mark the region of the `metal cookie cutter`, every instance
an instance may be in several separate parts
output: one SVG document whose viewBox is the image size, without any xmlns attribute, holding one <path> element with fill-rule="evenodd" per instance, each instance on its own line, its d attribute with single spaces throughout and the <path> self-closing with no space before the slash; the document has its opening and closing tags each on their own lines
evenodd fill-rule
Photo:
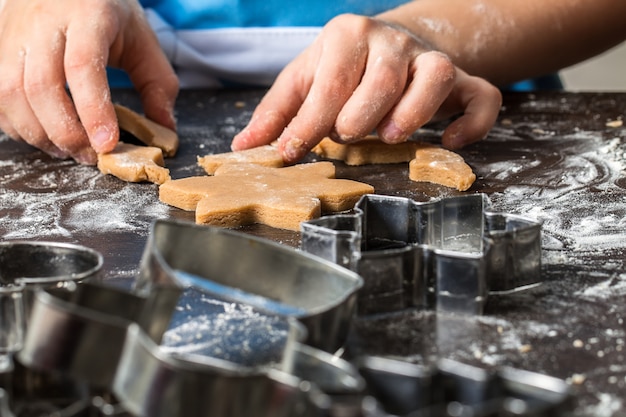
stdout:
<svg viewBox="0 0 626 417">
<path fill-rule="evenodd" d="M 104 259 L 98 252 L 84 246 L 54 242 L 30 241 L 0 241 L 0 387 L 4 388 L 6 397 L 15 405 L 17 396 L 23 399 L 16 411 L 25 413 L 41 411 L 42 407 L 49 412 L 56 411 L 61 413 L 80 406 L 82 389 L 73 382 L 60 378 L 44 376 L 24 368 L 13 360 L 14 355 L 22 349 L 27 330 L 35 292 L 44 288 L 74 288 L 79 282 L 98 278 Z M 68 393 L 77 398 L 56 403 L 54 407 L 45 400 L 52 391 L 51 384 L 55 386 L 56 394 L 68 398 Z"/>
<path fill-rule="evenodd" d="M 307 328 L 306 344 L 332 353 L 343 346 L 355 310 L 357 293 L 363 284 L 361 277 L 354 273 L 331 263 L 305 253 L 275 243 L 221 228 L 201 226 L 192 223 L 169 221 L 156 221 L 142 260 L 140 276 L 137 281 L 137 292 L 150 292 L 157 287 L 189 285 L 196 286 L 220 299 L 245 303 L 265 312 L 295 318 Z"/>
<path fill-rule="evenodd" d="M 34 291 L 41 288 L 70 287 L 81 281 L 97 277 L 101 269 L 103 262 L 102 256 L 97 252 L 79 245 L 50 242 L 18 241 L 0 242 L 0 305 L 2 309 L 0 316 L 0 353 L 15 352 L 21 348 L 31 306 Z"/>
<path fill-rule="evenodd" d="M 520 416 L 553 417 L 567 414 L 573 399 L 571 389 L 565 381 L 537 373 L 505 367 L 492 371 L 447 359 L 439 361 L 436 365 L 427 367 L 383 357 L 366 357 L 361 359 L 358 367 L 366 381 L 370 393 L 378 398 L 386 412 L 396 415 L 415 417 L 464 416 L 482 417 L 493 416 Z"/>
<path fill-rule="evenodd" d="M 364 387 L 358 372 L 350 364 L 331 354 L 299 342 L 304 337 L 333 351 L 343 344 L 354 308 L 355 293 L 363 283 L 354 273 L 324 260 L 241 233 L 187 223 L 160 221 L 155 224 L 142 260 L 141 273 L 133 293 L 109 286 L 84 283 L 73 289 L 51 289 L 37 291 L 31 315 L 31 323 L 18 359 L 26 367 L 44 372 L 52 372 L 83 382 L 96 392 L 111 391 L 123 409 L 137 416 L 282 416 L 316 415 L 330 409 L 345 394 L 358 394 Z M 270 362 L 244 365 L 210 356 L 169 351 L 158 345 L 181 295 L 188 285 L 232 302 L 248 303 L 277 316 L 288 331 L 277 358 Z M 243 284 L 247 280 L 255 282 L 252 286 Z M 241 283 L 243 288 L 227 287 Z M 219 281 L 210 281 L 214 275 Z"/>
<path fill-rule="evenodd" d="M 485 194 L 473 194 L 420 203 L 407 198 L 366 194 L 357 203 L 354 213 L 332 215 L 301 223 L 302 249 L 355 271 L 364 279 L 364 288 L 359 292 L 358 307 L 359 314 L 394 311 L 410 307 L 436 309 L 441 311 L 482 314 L 489 293 L 512 291 L 539 283 L 541 264 L 541 223 L 521 216 L 486 211 L 488 200 Z"/>
<path fill-rule="evenodd" d="M 291 319 L 280 360 L 276 364 L 263 363 L 256 366 L 245 366 L 219 359 L 200 355 L 164 352 L 138 323 L 150 303 L 121 289 L 88 283 L 84 283 L 73 291 L 61 290 L 40 291 L 36 294 L 32 316 L 32 323 L 24 348 L 17 354 L 20 362 L 33 369 L 57 373 L 87 384 L 93 393 L 112 392 L 119 402 L 116 416 L 125 411 L 134 416 L 156 417 L 177 416 L 281 416 L 300 416 L 328 406 L 330 395 L 362 392 L 363 382 L 357 371 L 346 362 L 327 353 L 298 343 L 301 326 Z"/>
</svg>

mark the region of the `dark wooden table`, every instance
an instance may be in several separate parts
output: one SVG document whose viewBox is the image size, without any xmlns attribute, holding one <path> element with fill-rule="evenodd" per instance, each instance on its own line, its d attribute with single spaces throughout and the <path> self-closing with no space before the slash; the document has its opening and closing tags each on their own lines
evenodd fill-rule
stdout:
<svg viewBox="0 0 626 417">
<path fill-rule="evenodd" d="M 356 320 L 348 343 L 352 354 L 388 355 L 423 364 L 443 356 L 486 367 L 510 366 L 550 375 L 570 381 L 576 395 L 576 415 L 616 415 L 626 402 L 626 178 L 626 128 L 619 123 L 626 114 L 626 94 L 535 93 L 506 95 L 500 119 L 486 140 L 460 151 L 479 177 L 468 193 L 483 192 L 490 196 L 494 211 L 504 211 L 543 219 L 542 258 L 545 284 L 529 292 L 490 297 L 485 315 L 477 317 L 445 316 L 428 311 L 411 311 Z M 52 159 L 26 145 L 13 142 L 2 135 L 0 144 L 0 234 L 3 240 L 29 239 L 79 243 L 100 251 L 105 257 L 104 273 L 107 281 L 127 283 L 134 278 L 152 220 L 159 218 L 193 219 L 193 214 L 160 204 L 155 184 L 128 184 L 101 174 L 95 168 Z M 174 178 L 202 174 L 195 156 L 228 151 L 231 138 L 246 124 L 263 91 L 183 91 L 178 101 L 177 114 L 182 144 L 178 155 L 166 162 Z M 337 176 L 366 182 L 374 186 L 379 194 L 406 196 L 422 201 L 458 193 L 452 189 L 408 181 L 408 164 L 350 167 L 337 163 Z M 242 230 L 295 247 L 299 246 L 299 233 L 252 225 Z M 114 100 L 140 110 L 138 97 L 130 91 L 114 91 Z M 436 143 L 441 133 L 441 125 L 425 127 L 415 137 Z"/>
</svg>

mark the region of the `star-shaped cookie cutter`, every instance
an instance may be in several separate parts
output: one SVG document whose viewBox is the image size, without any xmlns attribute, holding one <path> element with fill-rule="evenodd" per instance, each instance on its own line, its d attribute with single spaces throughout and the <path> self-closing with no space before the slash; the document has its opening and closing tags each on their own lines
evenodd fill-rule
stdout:
<svg viewBox="0 0 626 417">
<path fill-rule="evenodd" d="M 331 215 L 301 223 L 301 249 L 357 272 L 364 280 L 364 288 L 359 292 L 358 307 L 359 315 L 400 310 L 406 308 L 421 308 L 447 312 L 482 314 L 489 294 L 514 291 L 541 283 L 541 222 L 518 215 L 486 211 L 490 201 L 484 193 L 449 197 L 429 202 L 417 202 L 408 198 L 370 194 L 361 197 L 352 213 Z"/>
</svg>

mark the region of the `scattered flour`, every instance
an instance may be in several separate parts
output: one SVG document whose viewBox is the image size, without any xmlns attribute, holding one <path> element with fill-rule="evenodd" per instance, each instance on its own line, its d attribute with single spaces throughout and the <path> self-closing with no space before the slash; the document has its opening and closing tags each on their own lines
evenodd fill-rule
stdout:
<svg viewBox="0 0 626 417">
<path fill-rule="evenodd" d="M 258 366 L 281 362 L 288 336 L 288 322 L 284 318 L 260 313 L 247 305 L 221 301 L 205 294 L 200 290 L 188 288 L 182 296 L 169 328 L 164 335 L 160 350 L 170 354 L 208 356 L 247 366 Z"/>
<path fill-rule="evenodd" d="M 622 249 L 626 248 L 626 193 L 616 182 L 624 176 L 626 146 L 619 137 L 606 142 L 599 134 L 581 131 L 562 138 L 566 150 L 557 155 L 540 156 L 538 160 L 523 154 L 517 159 L 476 166 L 477 175 L 482 176 L 487 182 L 502 181 L 515 175 L 522 179 L 518 185 L 505 187 L 502 191 L 491 194 L 494 209 L 533 217 L 543 221 L 544 242 L 543 247 L 549 250 L 567 250 L 577 252 L 589 252 Z M 566 254 L 551 255 L 545 261 L 561 262 Z"/>
<path fill-rule="evenodd" d="M 84 233 L 95 232 L 133 232 L 143 234 L 148 234 L 150 223 L 157 218 L 164 217 L 168 212 L 168 207 L 159 202 L 155 186 L 148 184 L 129 184 L 101 174 L 95 167 L 82 166 L 70 161 L 56 161 L 22 158 L 17 158 L 11 162 L 4 161 L 0 162 L 0 180 L 4 186 L 0 189 L 0 236 L 5 239 L 52 238 L 58 237 L 69 238 L 77 231 Z"/>
</svg>

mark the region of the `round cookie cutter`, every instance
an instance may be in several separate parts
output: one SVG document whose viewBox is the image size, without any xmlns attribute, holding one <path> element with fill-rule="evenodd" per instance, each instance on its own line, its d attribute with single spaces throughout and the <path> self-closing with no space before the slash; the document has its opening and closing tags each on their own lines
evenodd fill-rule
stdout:
<svg viewBox="0 0 626 417">
<path fill-rule="evenodd" d="M 87 247 L 75 244 L 52 242 L 18 241 L 10 241 L 8 242 L 0 242 L 0 286 L 15 284 L 23 284 L 28 287 L 36 286 L 40 287 L 57 286 L 61 284 L 75 282 L 94 277 L 101 270 L 103 259 L 101 254 Z"/>
<path fill-rule="evenodd" d="M 103 257 L 99 252 L 81 245 L 57 242 L 37 241 L 9 241 L 0 243 L 0 287 L 5 293 L 10 292 L 15 301 L 17 310 L 21 308 L 26 325 L 32 304 L 34 290 L 61 287 L 68 288 L 81 281 L 94 278 L 100 273 L 103 263 Z M 4 331 L 6 327 L 3 325 L 0 331 Z M 21 299 L 17 294 L 21 294 Z"/>
<path fill-rule="evenodd" d="M 71 288 L 79 282 L 97 277 L 103 265 L 103 258 L 101 254 L 89 248 L 75 244 L 41 241 L 0 241 L 0 374 L 5 382 L 9 381 L 13 392 L 7 394 L 10 398 L 13 394 L 30 398 L 46 398 L 42 393 L 50 394 L 51 388 L 73 391 L 82 389 L 80 385 L 70 381 L 55 380 L 52 384 L 45 376 L 27 369 L 13 361 L 13 355 L 22 349 L 35 294 L 38 289 L 61 288 Z M 43 407 L 48 411 L 51 402 L 28 400 L 31 411 Z M 86 408 L 84 401 L 69 401 L 65 410 L 73 409 L 78 406 Z"/>
<path fill-rule="evenodd" d="M 0 242 L 0 312 L 0 352 L 8 354 L 15 352 L 21 349 L 35 290 L 41 288 L 65 287 L 86 279 L 95 277 L 101 270 L 103 263 L 103 258 L 101 254 L 89 248 L 80 245 L 54 242 L 19 241 Z"/>
</svg>

